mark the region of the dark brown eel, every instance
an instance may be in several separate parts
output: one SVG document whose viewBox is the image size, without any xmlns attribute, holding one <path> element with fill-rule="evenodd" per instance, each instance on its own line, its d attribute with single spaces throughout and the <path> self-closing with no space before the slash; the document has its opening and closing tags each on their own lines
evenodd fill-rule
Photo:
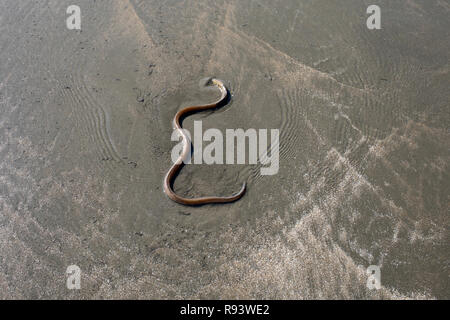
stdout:
<svg viewBox="0 0 450 320">
<path fill-rule="evenodd" d="M 200 111 L 217 108 L 220 105 L 225 102 L 228 96 L 228 91 L 224 84 L 219 80 L 215 79 L 211 79 L 211 83 L 219 88 L 222 94 L 220 99 L 216 102 L 204 105 L 192 106 L 187 107 L 177 112 L 174 117 L 173 122 L 174 129 L 179 131 L 183 140 L 183 152 L 167 173 L 164 180 L 164 191 L 171 200 L 184 205 L 198 205 L 214 203 L 227 203 L 235 201 L 241 198 L 244 194 L 246 190 L 246 183 L 244 182 L 240 191 L 232 196 L 224 197 L 216 196 L 193 198 L 187 198 L 177 195 L 172 188 L 174 179 L 182 167 L 188 156 L 191 146 L 190 140 L 182 129 L 180 120 L 189 114 Z"/>
</svg>

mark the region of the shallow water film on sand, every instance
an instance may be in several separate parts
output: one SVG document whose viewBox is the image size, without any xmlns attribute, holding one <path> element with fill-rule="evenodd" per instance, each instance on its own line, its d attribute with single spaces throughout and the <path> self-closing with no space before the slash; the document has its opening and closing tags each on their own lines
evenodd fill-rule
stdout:
<svg viewBox="0 0 450 320">
<path fill-rule="evenodd" d="M 0 298 L 90 299 L 94 298 L 207 299 L 449 299 L 450 91 L 450 4 L 444 0 L 373 1 L 291 0 L 225 1 L 133 0 L 99 1 L 76 0 L 0 1 Z M 224 133 L 229 129 L 279 130 L 279 168 L 275 175 L 261 175 L 262 163 L 187 164 L 182 168 L 172 188 L 188 199 L 208 195 L 232 195 L 246 181 L 246 194 L 236 202 L 192 207 L 175 204 L 163 192 L 163 178 L 172 163 L 172 118 L 181 108 L 215 102 L 221 93 L 206 89 L 200 80 L 206 77 L 221 78 L 231 94 L 228 103 L 217 110 L 194 113 L 185 119 L 182 127 L 194 133 L 194 121 L 202 121 L 203 131 L 214 128 Z"/>
</svg>

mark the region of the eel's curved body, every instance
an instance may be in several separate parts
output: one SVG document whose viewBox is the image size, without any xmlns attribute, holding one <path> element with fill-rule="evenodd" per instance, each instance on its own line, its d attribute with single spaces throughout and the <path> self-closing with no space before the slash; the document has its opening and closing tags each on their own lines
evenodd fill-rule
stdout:
<svg viewBox="0 0 450 320">
<path fill-rule="evenodd" d="M 214 103 L 203 105 L 187 107 L 177 112 L 174 117 L 173 122 L 174 129 L 179 131 L 183 140 L 183 149 L 181 155 L 169 170 L 164 179 L 164 191 L 169 198 L 178 203 L 186 205 L 199 205 L 213 203 L 227 203 L 235 201 L 242 197 L 246 190 L 246 183 L 244 182 L 240 191 L 232 196 L 224 197 L 215 196 L 195 198 L 186 198 L 178 195 L 174 192 L 172 187 L 174 178 L 183 165 L 189 154 L 191 145 L 190 141 L 183 130 L 180 122 L 183 117 L 198 111 L 202 111 L 215 108 L 224 102 L 225 102 L 228 96 L 228 91 L 223 83 L 219 80 L 215 79 L 211 79 L 212 84 L 218 87 L 222 94 L 220 99 Z"/>
</svg>

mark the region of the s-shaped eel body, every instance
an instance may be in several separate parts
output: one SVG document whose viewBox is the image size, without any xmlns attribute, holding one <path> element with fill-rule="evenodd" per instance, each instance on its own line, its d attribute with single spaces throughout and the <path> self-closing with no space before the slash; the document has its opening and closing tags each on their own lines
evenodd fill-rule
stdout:
<svg viewBox="0 0 450 320">
<path fill-rule="evenodd" d="M 203 105 L 187 107 L 177 112 L 174 117 L 173 122 L 174 129 L 179 131 L 183 141 L 183 149 L 181 155 L 169 170 L 164 179 L 164 191 L 170 199 L 178 203 L 186 205 L 199 205 L 213 203 L 227 203 L 235 201 L 242 197 L 246 190 L 246 183 L 244 182 L 240 191 L 232 196 L 225 197 L 215 196 L 195 198 L 187 198 L 177 195 L 172 188 L 174 178 L 182 167 L 189 154 L 191 146 L 190 140 L 182 129 L 181 122 L 186 115 L 205 110 L 216 108 L 224 102 L 225 102 L 228 96 L 228 91 L 223 83 L 219 80 L 215 79 L 211 79 L 212 84 L 218 87 L 222 94 L 220 99 L 214 103 Z"/>
</svg>

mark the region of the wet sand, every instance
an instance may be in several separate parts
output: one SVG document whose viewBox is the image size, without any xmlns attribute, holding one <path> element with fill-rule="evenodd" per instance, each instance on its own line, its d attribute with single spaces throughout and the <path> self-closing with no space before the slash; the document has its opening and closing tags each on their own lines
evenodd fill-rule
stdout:
<svg viewBox="0 0 450 320">
<path fill-rule="evenodd" d="M 0 6 L 0 298 L 60 298 L 64 299 L 137 298 L 359 299 L 450 298 L 449 252 L 450 68 L 449 3 L 445 1 L 377 1 L 382 11 L 382 30 L 368 30 L 366 25 L 368 1 L 177 1 L 77 1 L 82 11 L 81 32 L 65 28 L 67 1 L 1 1 Z M 199 90 L 199 80 L 210 75 L 224 80 L 233 95 L 230 104 L 215 112 L 194 115 L 186 119 L 183 126 L 191 130 L 194 120 L 202 119 L 204 128 L 280 128 L 280 171 L 275 176 L 261 176 L 259 165 L 185 165 L 174 187 L 182 195 L 229 194 L 237 190 L 244 179 L 248 184 L 247 194 L 234 204 L 185 207 L 170 201 L 162 192 L 162 180 L 170 165 L 172 117 L 183 106 L 214 101 L 220 93 Z M 66 267 L 74 263 L 81 268 L 81 290 L 66 289 Z M 370 265 L 381 266 L 381 290 L 368 290 L 366 269 Z"/>
</svg>

